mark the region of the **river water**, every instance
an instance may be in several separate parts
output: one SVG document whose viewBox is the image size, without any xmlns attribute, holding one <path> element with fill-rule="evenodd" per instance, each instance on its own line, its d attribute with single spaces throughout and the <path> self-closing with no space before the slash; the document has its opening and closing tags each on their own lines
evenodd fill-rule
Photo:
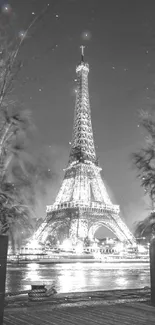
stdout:
<svg viewBox="0 0 155 325">
<path fill-rule="evenodd" d="M 31 263 L 29 264 L 16 266 L 14 265 L 8 265 L 7 269 L 6 288 L 6 292 L 14 292 L 22 290 L 28 290 L 31 288 L 31 284 L 45 284 L 48 289 L 54 282 L 57 291 L 62 293 L 67 292 L 89 291 L 96 290 L 128 289 L 138 288 L 142 288 L 150 285 L 149 265 L 144 264 L 116 263 L 118 264 L 111 263 L 107 264 L 101 263 L 83 263 L 61 264 L 48 264 L 44 265 L 42 264 Z"/>
</svg>

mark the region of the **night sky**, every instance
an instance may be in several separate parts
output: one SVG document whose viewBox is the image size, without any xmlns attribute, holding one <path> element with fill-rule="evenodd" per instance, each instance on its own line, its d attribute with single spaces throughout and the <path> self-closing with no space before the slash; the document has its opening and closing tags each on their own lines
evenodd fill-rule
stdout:
<svg viewBox="0 0 155 325">
<path fill-rule="evenodd" d="M 89 85 L 92 119 L 96 149 L 109 193 L 114 203 L 120 204 L 122 213 L 124 218 L 131 229 L 135 221 L 144 218 L 148 213 L 147 199 L 144 195 L 132 166 L 131 153 L 141 146 L 144 136 L 142 131 L 139 127 L 138 113 L 139 109 L 149 109 L 155 106 L 155 27 L 155 0 L 144 0 L 46 0 L 10 0 L 9 3 L 12 9 L 9 14 L 14 15 L 15 27 L 17 33 L 24 31 L 32 20 L 49 4 L 47 10 L 29 32 L 27 39 L 21 49 L 19 57 L 25 62 L 15 89 L 16 94 L 26 107 L 32 109 L 33 119 L 37 129 L 37 141 L 43 153 L 50 153 L 49 166 L 57 176 L 53 181 L 44 200 L 40 198 L 40 205 L 38 209 L 38 216 L 45 216 L 45 204 L 52 204 L 63 177 L 63 170 L 67 163 L 72 132 L 76 83 L 74 80 L 76 76 L 75 69 L 80 59 L 80 45 L 85 44 L 85 60 L 90 64 Z M 5 2 L 1 0 L 1 4 Z"/>
</svg>

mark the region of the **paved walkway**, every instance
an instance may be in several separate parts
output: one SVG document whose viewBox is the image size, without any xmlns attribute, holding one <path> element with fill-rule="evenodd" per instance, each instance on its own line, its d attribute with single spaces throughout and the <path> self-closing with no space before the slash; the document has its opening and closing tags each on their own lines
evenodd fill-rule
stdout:
<svg viewBox="0 0 155 325">
<path fill-rule="evenodd" d="M 45 301 L 28 301 L 28 295 L 6 296 L 5 304 L 4 325 L 81 325 L 94 325 L 98 324 L 107 325 L 155 325 L 155 308 L 150 305 L 150 288 L 145 288 L 143 289 L 115 290 L 111 291 L 84 292 L 61 294 L 55 294 L 51 296 Z"/>
<path fill-rule="evenodd" d="M 98 325 L 96 324 L 108 325 L 155 325 L 155 308 L 146 303 L 129 303 L 115 304 L 111 303 L 110 305 L 100 301 L 101 302 L 93 302 L 77 304 L 63 305 L 55 306 L 49 305 L 37 306 L 21 308 L 7 309 L 5 310 L 4 321 L 3 325 Z"/>
</svg>

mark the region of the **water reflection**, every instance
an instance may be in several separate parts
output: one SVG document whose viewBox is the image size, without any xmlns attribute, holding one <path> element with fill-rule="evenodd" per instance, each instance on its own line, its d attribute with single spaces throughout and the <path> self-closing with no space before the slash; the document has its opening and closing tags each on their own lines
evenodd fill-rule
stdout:
<svg viewBox="0 0 155 325">
<path fill-rule="evenodd" d="M 28 264 L 27 267 L 27 272 L 25 277 L 24 280 L 25 281 L 33 282 L 35 284 L 40 284 L 41 280 L 41 275 L 39 271 L 41 270 L 38 268 L 38 264 L 36 263 L 31 263 L 33 264 Z"/>
<path fill-rule="evenodd" d="M 135 265 L 137 264 L 118 264 L 90 263 L 57 264 L 41 265 L 34 263 L 31 264 L 15 266 L 8 266 L 7 272 L 6 291 L 17 291 L 30 289 L 31 284 L 44 284 L 48 287 L 55 283 L 58 292 L 68 292 L 98 290 L 123 289 L 138 288 L 150 285 L 149 265 L 143 264 Z"/>
<path fill-rule="evenodd" d="M 75 288 L 79 287 L 79 282 L 80 284 L 81 289 L 85 288 L 86 284 L 86 275 L 84 271 L 85 270 L 80 267 L 82 266 L 78 266 L 77 269 L 65 269 L 64 272 L 63 271 L 59 277 L 58 281 L 58 285 L 59 289 L 61 292 L 69 292 L 73 291 L 73 288 Z"/>
<path fill-rule="evenodd" d="M 119 288 L 123 288 L 127 286 L 128 282 L 127 279 L 126 279 L 123 277 L 116 279 L 116 284 L 117 286 L 118 284 Z"/>
</svg>

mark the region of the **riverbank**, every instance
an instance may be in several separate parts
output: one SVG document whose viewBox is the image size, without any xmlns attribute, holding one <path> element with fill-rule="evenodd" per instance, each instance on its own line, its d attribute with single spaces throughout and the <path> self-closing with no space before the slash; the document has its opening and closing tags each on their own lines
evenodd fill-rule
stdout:
<svg viewBox="0 0 155 325">
<path fill-rule="evenodd" d="M 143 288 L 145 289 L 125 290 L 99 291 L 80 293 L 60 294 L 56 294 L 50 297 L 47 301 L 39 302 L 28 302 L 28 296 L 16 297 L 13 302 L 12 298 L 6 299 L 6 303 L 4 317 L 4 321 L 3 325 L 19 325 L 23 324 L 36 325 L 49 324 L 62 325 L 76 325 L 80 324 L 85 325 L 92 325 L 96 324 L 109 325 L 153 325 L 155 324 L 155 307 L 152 307 L 150 303 L 150 288 Z"/>
<path fill-rule="evenodd" d="M 115 264 L 122 263 L 134 263 L 141 264 L 139 263 L 149 264 L 149 259 L 133 259 L 121 258 L 117 259 L 111 258 L 101 258 L 103 259 L 95 258 L 77 258 L 79 257 L 71 258 L 60 257 L 58 258 L 46 258 L 35 260 L 37 259 L 27 259 L 23 260 L 23 259 L 14 260 L 10 261 L 8 260 L 7 264 L 9 265 L 28 264 L 32 263 L 43 264 L 57 264 L 76 263 L 117 263 Z"/>
<path fill-rule="evenodd" d="M 6 294 L 5 301 L 5 309 L 11 308 L 28 307 L 44 305 L 53 305 L 51 306 L 57 305 L 75 303 L 87 303 L 91 302 L 100 301 L 108 303 L 112 302 L 114 303 L 118 302 L 139 301 L 150 301 L 150 288 L 143 288 L 141 289 L 116 290 L 96 291 L 79 292 L 69 293 L 59 293 L 52 295 L 41 302 L 37 301 L 28 301 L 28 291 L 22 291 L 21 294 L 15 293 Z"/>
</svg>

